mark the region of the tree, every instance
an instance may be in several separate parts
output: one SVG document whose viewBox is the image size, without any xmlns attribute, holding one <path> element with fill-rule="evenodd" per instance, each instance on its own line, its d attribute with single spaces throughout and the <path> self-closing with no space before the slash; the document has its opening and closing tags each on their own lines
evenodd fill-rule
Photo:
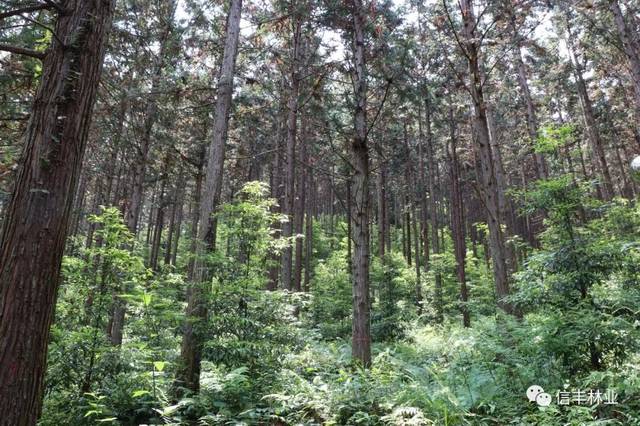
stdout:
<svg viewBox="0 0 640 426">
<path fill-rule="evenodd" d="M 472 0 L 462 0 L 460 6 L 463 22 L 462 39 L 460 47 L 468 63 L 469 71 L 469 83 L 468 88 L 473 104 L 473 126 L 475 145 L 479 161 L 480 168 L 478 172 L 482 191 L 482 198 L 486 209 L 489 232 L 489 240 L 498 307 L 509 313 L 513 313 L 513 307 L 503 299 L 509 295 L 509 284 L 506 261 L 507 255 L 502 226 L 499 189 L 496 179 L 496 166 L 491 145 L 487 114 L 487 106 L 483 89 L 484 83 L 480 60 L 481 41 L 477 34 L 477 20 L 474 13 Z"/>
<path fill-rule="evenodd" d="M 17 426 L 35 424 L 41 408 L 47 346 L 59 282 L 60 267 L 70 219 L 70 213 L 81 166 L 102 67 L 106 39 L 114 6 L 114 1 L 92 0 L 84 1 L 71 0 L 62 2 L 54 32 L 56 36 L 46 54 L 42 53 L 43 63 L 42 79 L 35 98 L 25 136 L 21 165 L 4 224 L 0 247 L 0 380 L 4 384 L 0 389 L 0 408 L 3 423 Z"/>
<path fill-rule="evenodd" d="M 619 38 L 621 40 L 624 52 L 626 54 L 631 70 L 631 76 L 633 84 L 635 98 L 636 120 L 636 137 L 640 143 L 640 41 L 636 32 L 634 35 L 632 24 L 627 24 L 618 0 L 609 0 L 609 7 L 613 15 Z"/>
<path fill-rule="evenodd" d="M 198 322 L 207 318 L 206 300 L 202 287 L 210 278 L 205 258 L 207 252 L 215 249 L 216 239 L 216 220 L 213 214 L 219 205 L 221 196 L 226 142 L 233 90 L 233 83 L 239 39 L 242 0 L 231 0 L 227 20 L 224 52 L 218 78 L 213 134 L 208 151 L 204 186 L 199 208 L 197 235 L 194 284 L 187 293 L 187 320 L 184 326 L 181 354 L 182 368 L 177 377 L 177 383 L 194 392 L 198 392 L 202 346 L 202 342 L 196 327 Z"/>
<path fill-rule="evenodd" d="M 587 135 L 597 162 L 603 180 L 602 185 L 602 195 L 605 200 L 609 200 L 615 195 L 612 180 L 603 145 L 601 134 L 596 120 L 592 102 L 588 92 L 586 83 L 584 79 L 584 67 L 576 53 L 574 34 L 571 28 L 570 18 L 567 14 L 566 18 L 567 32 L 567 44 L 576 80 L 576 85 L 582 109 L 583 117 Z"/>
<path fill-rule="evenodd" d="M 302 27 L 303 23 L 299 5 L 293 0 L 290 5 L 290 9 L 292 32 L 290 42 L 291 46 L 290 69 L 290 85 L 286 111 L 287 115 L 286 152 L 285 158 L 286 170 L 283 211 L 289 218 L 283 225 L 282 234 L 283 238 L 291 238 L 293 234 L 294 224 L 299 218 L 294 217 L 295 197 L 296 146 L 299 102 L 298 100 L 301 80 L 300 71 L 301 54 L 303 49 Z M 294 281 L 292 272 L 293 260 L 293 253 L 292 246 L 284 247 L 282 255 L 282 271 L 281 278 L 283 289 L 292 290 Z"/>
<path fill-rule="evenodd" d="M 369 366 L 371 362 L 370 307 L 369 270 L 370 255 L 369 226 L 370 205 L 369 186 L 369 156 L 367 142 L 368 131 L 367 126 L 367 83 L 365 49 L 365 39 L 366 9 L 361 0 L 351 0 L 351 16 L 353 28 L 352 40 L 353 62 L 352 77 L 354 84 L 354 135 L 349 146 L 353 168 L 353 198 L 354 202 L 352 218 L 353 223 L 351 236 L 354 246 L 352 266 L 353 296 L 352 351 L 353 358 L 359 361 L 365 366 Z"/>
<path fill-rule="evenodd" d="M 460 289 L 461 310 L 463 318 L 463 325 L 470 328 L 470 314 L 467 306 L 468 298 L 468 290 L 466 280 L 466 239 L 464 223 L 464 211 L 460 178 L 460 169 L 457 151 L 457 141 L 454 106 L 449 104 L 449 118 L 450 134 L 449 147 L 447 151 L 449 163 L 449 167 L 451 191 L 450 201 L 451 207 L 451 225 L 456 263 L 456 271 Z M 451 103 L 451 95 L 449 95 L 449 100 Z"/>
</svg>

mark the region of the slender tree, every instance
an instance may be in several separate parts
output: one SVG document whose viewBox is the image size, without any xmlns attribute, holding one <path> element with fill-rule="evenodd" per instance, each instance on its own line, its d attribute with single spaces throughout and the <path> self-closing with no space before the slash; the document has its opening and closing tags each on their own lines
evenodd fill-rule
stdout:
<svg viewBox="0 0 640 426">
<path fill-rule="evenodd" d="M 354 136 L 349 146 L 353 168 L 353 211 L 350 216 L 353 222 L 351 236 L 354 247 L 352 259 L 353 303 L 352 338 L 352 357 L 368 367 L 371 362 L 369 263 L 370 259 L 369 223 L 370 209 L 369 182 L 370 175 L 367 139 L 367 84 L 365 50 L 366 9 L 361 0 L 352 0 L 350 5 L 353 29 L 352 40 L 353 62 L 352 76 L 354 89 Z"/>
<path fill-rule="evenodd" d="M 484 92 L 484 81 L 480 58 L 482 42 L 478 34 L 478 22 L 474 12 L 472 0 L 461 0 L 460 7 L 463 21 L 462 40 L 460 45 L 469 67 L 469 81 L 468 88 L 471 95 L 473 107 L 473 126 L 475 146 L 478 158 L 479 169 L 478 173 L 481 184 L 483 202 L 485 206 L 489 230 L 489 241 L 498 306 L 507 312 L 512 313 L 514 308 L 503 299 L 510 294 L 506 259 L 508 257 L 503 234 L 500 204 L 500 195 L 497 181 L 496 168 L 492 151 L 486 103 Z"/>
<path fill-rule="evenodd" d="M 181 354 L 182 365 L 177 377 L 177 385 L 198 393 L 202 345 L 202 339 L 197 329 L 199 323 L 207 319 L 206 299 L 203 293 L 203 288 L 207 281 L 211 279 L 211 272 L 205 263 L 204 256 L 207 252 L 215 249 L 216 239 L 216 220 L 213 214 L 220 203 L 228 126 L 233 90 L 233 84 L 239 39 L 242 0 L 231 0 L 227 19 L 224 51 L 218 78 L 217 91 L 217 99 L 215 104 L 213 134 L 208 152 L 204 185 L 200 202 L 196 252 L 194 271 L 194 283 L 187 295 L 187 320 L 184 326 Z"/>
</svg>

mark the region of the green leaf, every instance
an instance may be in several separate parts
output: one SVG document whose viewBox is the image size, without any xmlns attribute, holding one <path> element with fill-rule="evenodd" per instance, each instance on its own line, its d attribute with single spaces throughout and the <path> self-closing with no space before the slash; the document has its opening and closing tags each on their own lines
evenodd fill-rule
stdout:
<svg viewBox="0 0 640 426">
<path fill-rule="evenodd" d="M 144 293 L 142 296 L 142 300 L 144 305 L 148 307 L 149 306 L 150 306 L 152 299 L 152 295 L 148 293 Z"/>
</svg>

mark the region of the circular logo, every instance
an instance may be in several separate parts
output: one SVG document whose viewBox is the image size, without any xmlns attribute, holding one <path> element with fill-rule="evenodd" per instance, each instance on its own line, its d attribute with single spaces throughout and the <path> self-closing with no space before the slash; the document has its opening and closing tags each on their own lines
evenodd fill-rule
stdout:
<svg viewBox="0 0 640 426">
<path fill-rule="evenodd" d="M 551 403 L 552 398 L 550 394 L 542 392 L 537 395 L 535 400 L 538 405 L 542 407 L 548 407 Z"/>
<path fill-rule="evenodd" d="M 536 401 L 536 397 L 540 394 L 544 392 L 543 388 L 541 386 L 537 385 L 532 385 L 527 389 L 526 394 L 527 397 L 530 402 L 532 402 Z"/>
</svg>

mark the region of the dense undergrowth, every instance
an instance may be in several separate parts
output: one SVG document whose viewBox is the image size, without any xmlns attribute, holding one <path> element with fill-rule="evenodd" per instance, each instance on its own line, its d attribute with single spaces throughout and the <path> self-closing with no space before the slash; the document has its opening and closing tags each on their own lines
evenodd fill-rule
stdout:
<svg viewBox="0 0 640 426">
<path fill-rule="evenodd" d="M 522 314 L 521 320 L 496 311 L 489 269 L 479 246 L 477 259 L 470 249 L 467 263 L 470 291 L 471 329 L 461 325 L 453 256 L 449 251 L 435 258 L 422 283 L 425 299 L 419 305 L 415 299 L 416 275 L 398 250 L 372 263 L 374 360 L 370 370 L 352 364 L 350 344 L 351 289 L 347 269 L 346 240 L 321 217 L 314 230 L 313 275 L 309 294 L 264 291 L 272 250 L 282 244 L 269 231 L 273 218 L 263 185 L 251 184 L 221 214 L 222 249 L 210 257 L 218 272 L 207 289 L 210 295 L 208 323 L 198 325 L 206 337 L 199 395 L 183 394 L 173 381 L 178 357 L 189 256 L 179 259 L 178 267 L 152 273 L 144 267 L 145 252 L 127 249 L 133 242 L 116 209 L 106 209 L 94 220 L 99 226 L 95 237 L 102 242 L 74 250 L 64 261 L 64 280 L 49 352 L 45 404 L 41 425 L 140 424 L 256 425 L 403 425 L 640 424 L 640 330 L 638 274 L 640 266 L 640 209 L 621 199 L 607 205 L 585 202 L 585 190 L 564 179 L 541 182 L 526 195 L 528 207 L 546 210 L 547 231 L 541 236 L 542 248 L 530 251 L 514 276 L 512 301 Z M 106 336 L 114 294 L 127 308 L 125 338 L 121 347 L 111 345 Z M 615 404 L 557 403 L 558 392 L 570 392 L 598 390 L 616 393 Z M 445 324 L 435 324 L 431 274 L 439 272 L 444 278 Z M 537 384 L 554 397 L 550 407 L 540 407 L 526 398 L 527 387 Z"/>
</svg>

